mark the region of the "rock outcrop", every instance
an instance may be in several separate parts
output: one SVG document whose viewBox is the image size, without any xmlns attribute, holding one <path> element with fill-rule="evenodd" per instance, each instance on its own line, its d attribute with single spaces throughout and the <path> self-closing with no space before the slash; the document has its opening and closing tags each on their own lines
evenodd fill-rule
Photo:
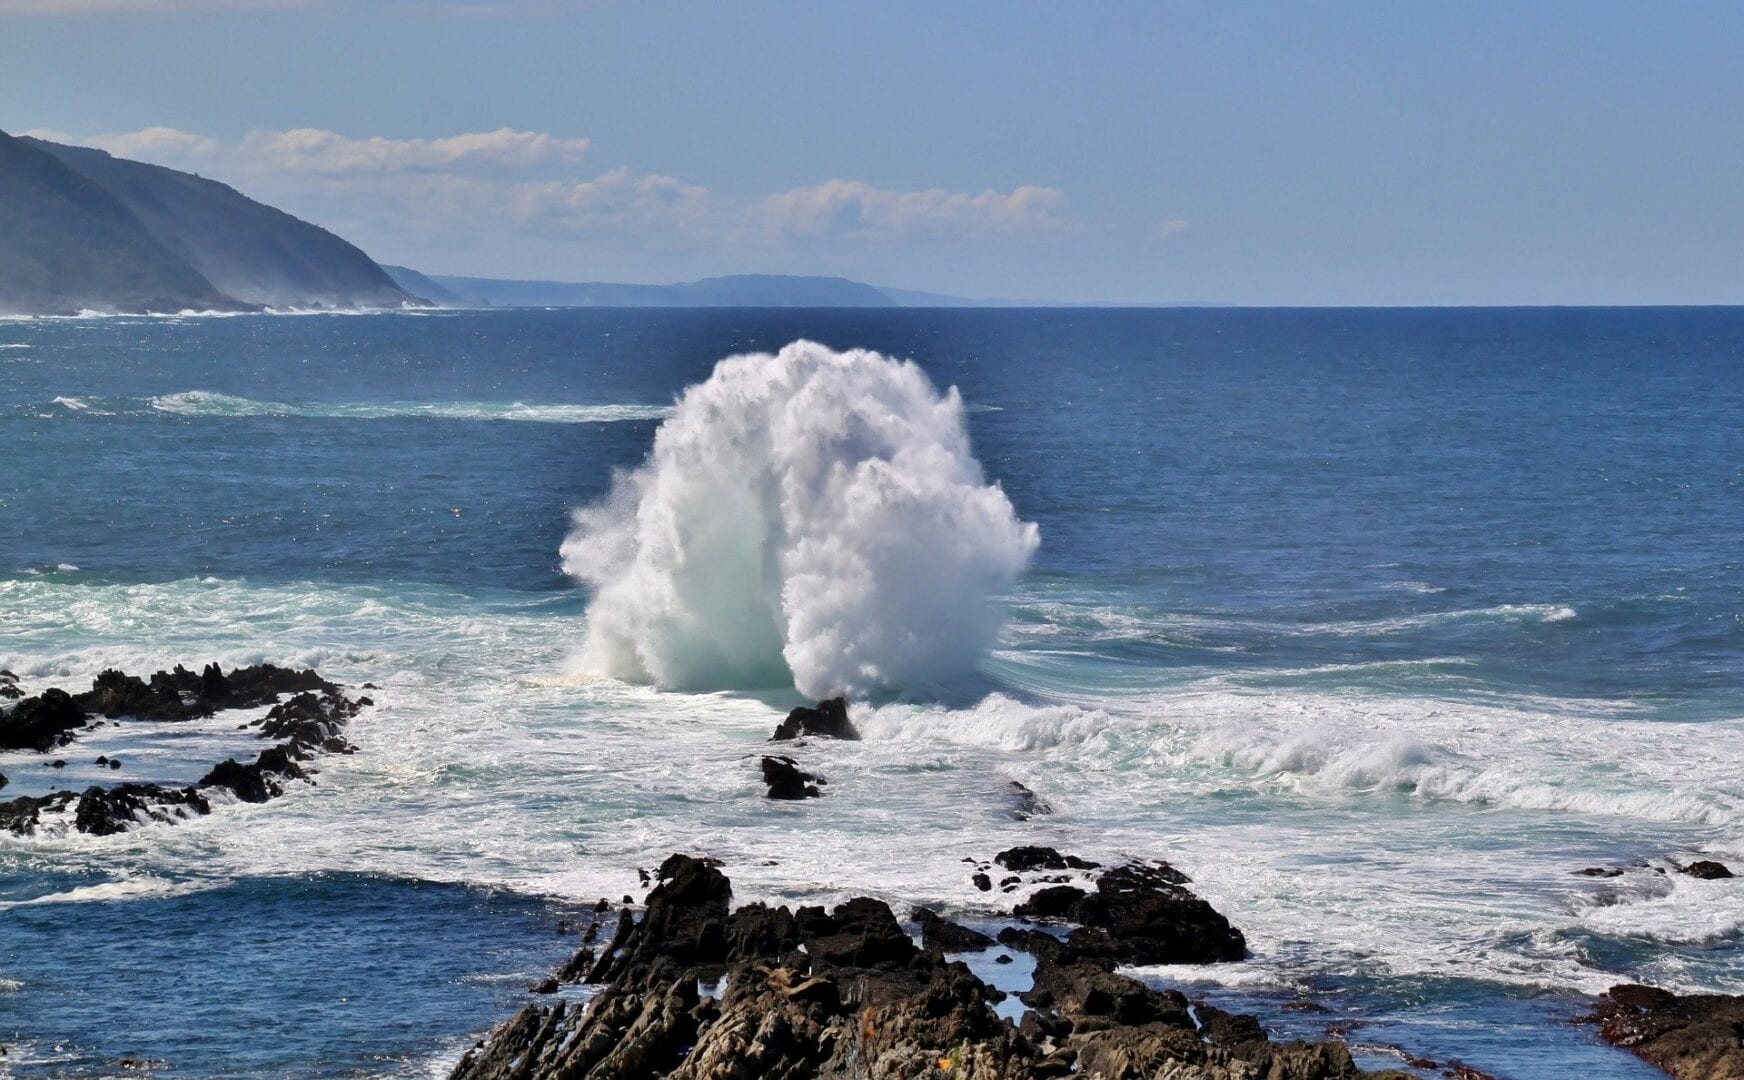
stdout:
<svg viewBox="0 0 1744 1080">
<path fill-rule="evenodd" d="M 860 740 L 860 735 L 849 719 L 846 700 L 838 697 L 820 702 L 816 707 L 801 706 L 792 710 L 772 735 L 771 741 L 786 741 L 809 736 L 847 740 Z"/>
<path fill-rule="evenodd" d="M 1625 984 L 1612 987 L 1601 998 L 1591 1019 L 1597 1022 L 1602 1036 L 1611 1044 L 1628 1049 L 1679 1080 L 1737 1080 L 1744 1077 L 1744 995 L 1678 995 L 1643 985 Z"/>
<path fill-rule="evenodd" d="M 48 750 L 71 741 L 95 714 L 118 721 L 175 722 L 210 716 L 224 709 L 255 708 L 277 702 L 265 716 L 254 722 L 260 738 L 277 740 L 246 764 L 232 759 L 217 764 L 193 786 L 133 782 L 17 798 L 0 804 L 0 828 L 24 835 L 43 827 L 45 814 L 64 816 L 66 827 L 94 835 L 109 835 L 146 822 L 170 823 L 210 812 L 213 792 L 226 791 L 244 802 L 263 802 L 284 793 L 286 781 L 309 778 L 314 769 L 303 763 L 321 753 L 350 753 L 352 749 L 340 733 L 370 698 L 352 698 L 311 670 L 295 670 L 264 663 L 225 672 L 213 663 L 197 675 L 181 666 L 144 679 L 107 669 L 94 680 L 91 691 L 75 696 L 55 687 L 19 702 L 9 713 L 0 714 L 0 747 Z M 119 770 L 121 761 L 99 756 L 98 763 Z"/>
<path fill-rule="evenodd" d="M 569 1001 L 531 1003 L 462 1058 L 454 1080 L 557 1078 L 852 1078 L 902 1080 L 931 1076 L 997 1080 L 1079 1077 L 1100 1080 L 1161 1076 L 1182 1080 L 1350 1080 L 1367 1076 L 1339 1044 L 1273 1044 L 1255 1020 L 1201 1007 L 1197 1021 L 1185 998 L 1116 974 L 1098 957 L 1080 955 L 1040 969 L 1023 1025 L 1014 1025 L 993 1009 L 1007 995 L 977 979 L 961 962 L 946 962 L 940 941 L 917 947 L 884 902 L 860 897 L 834 907 L 769 908 L 758 903 L 730 911 L 731 887 L 716 865 L 676 854 L 664 862 L 639 923 L 625 913 L 610 944 L 588 974 L 601 988 L 586 1006 Z M 938 930 L 942 920 L 928 911 L 922 923 Z M 564 967 L 576 971 L 581 952 Z"/>
</svg>

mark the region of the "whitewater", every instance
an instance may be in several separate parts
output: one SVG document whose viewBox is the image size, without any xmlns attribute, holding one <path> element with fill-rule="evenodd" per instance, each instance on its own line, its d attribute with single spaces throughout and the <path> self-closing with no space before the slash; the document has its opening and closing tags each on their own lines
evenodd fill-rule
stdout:
<svg viewBox="0 0 1744 1080">
<path fill-rule="evenodd" d="M 1744 906 L 1734 885 L 1674 873 L 1693 857 L 1744 862 L 1744 685 L 1737 599 L 1738 437 L 1721 421 L 1744 402 L 1735 366 L 1691 343 L 1725 340 L 1704 314 L 1612 315 L 1601 348 L 1545 316 L 1465 314 L 1456 358 L 1428 369 L 1409 359 L 1453 318 L 1241 313 L 495 313 L 449 318 L 41 322 L 0 331 L 44 361 L 0 371 L 0 436 L 14 457 L 0 509 L 0 662 L 27 690 L 185 662 L 309 664 L 376 700 L 311 787 L 179 825 L 112 836 L 0 837 L 0 1002 L 40 1076 L 66 1055 L 152 1051 L 199 1075 L 173 1033 L 190 989 L 218 1031 L 208 1072 L 439 1071 L 566 949 L 550 925 L 598 899 L 643 891 L 636 871 L 679 849 L 723 858 L 740 901 L 823 902 L 863 893 L 985 920 L 1012 901 L 974 888 L 962 859 L 1036 841 L 1095 858 L 1165 856 L 1248 935 L 1249 962 L 1146 973 L 1287 1024 L 1305 995 L 1366 1023 L 1365 1037 L 1515 1075 L 1567 1072 L 1638 1076 L 1553 1020 L 1624 977 L 1682 990 L 1743 991 Z M 847 691 L 864 741 L 811 750 L 829 794 L 797 806 L 767 802 L 755 766 L 772 726 L 793 704 Z M 4 798 L 91 779 L 96 755 L 169 759 L 180 748 L 116 728 L 78 745 L 63 776 L 7 753 Z M 81 940 L 126 929 L 132 1016 L 79 987 Z M 315 1019 L 275 1049 L 256 1046 L 242 1017 L 293 999 Z M 279 984 L 182 966 L 191 931 L 200 947 L 273 965 Z M 394 919 L 418 919 L 419 960 L 380 961 Z M 1046 800 L 1051 815 L 1014 820 L 1012 780 Z M 1687 342 L 1682 366 L 1639 374 L 1667 338 Z M 208 759 L 233 731 L 178 731 Z M 1546 1011 L 1531 1038 L 1506 1035 L 1521 1008 Z M 275 949 L 263 926 L 322 926 Z M 491 424 L 529 402 L 555 412 Z M 1636 384 L 1627 410 L 1609 390 L 1626 375 Z"/>
</svg>

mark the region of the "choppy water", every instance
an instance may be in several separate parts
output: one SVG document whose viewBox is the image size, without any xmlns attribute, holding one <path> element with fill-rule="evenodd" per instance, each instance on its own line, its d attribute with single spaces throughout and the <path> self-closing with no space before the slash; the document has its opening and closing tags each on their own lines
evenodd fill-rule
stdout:
<svg viewBox="0 0 1744 1080">
<path fill-rule="evenodd" d="M 1351 1037 L 1511 1075 L 1641 1075 L 1639 1065 L 1558 1021 L 1613 981 L 1744 992 L 1744 886 L 1653 871 L 1698 852 L 1744 862 L 1744 310 L 1537 311 L 530 311 L 399 316 L 45 320 L 0 322 L 0 654 L 28 688 L 183 662 L 293 661 L 382 688 L 350 734 L 360 748 L 281 800 L 117 837 L 0 838 L 0 1040 L 19 1075 L 101 1074 L 123 1055 L 168 1061 L 170 1075 L 429 1073 L 517 1004 L 525 984 L 570 948 L 551 928 L 579 902 L 641 890 L 634 871 L 679 848 L 724 857 L 741 897 L 817 900 L 861 891 L 990 918 L 1009 898 L 975 892 L 960 860 L 1022 842 L 1171 858 L 1248 934 L 1255 958 L 1239 966 L 1153 972 L 1261 1011 L 1283 1030 L 1364 1021 Z M 938 386 L 959 386 L 976 455 L 1042 540 L 979 679 L 931 701 L 884 694 L 856 713 L 867 740 L 809 751 L 831 794 L 799 806 L 763 801 L 753 764 L 793 690 L 677 694 L 570 673 L 589 596 L 559 569 L 570 510 L 604 496 L 614 470 L 640 465 L 675 396 L 729 354 L 804 338 L 915 359 Z M 60 783 L 22 755 L 0 755 L 8 796 Z M 1058 812 L 1021 824 L 1007 814 L 1009 778 L 1031 786 Z M 73 757 L 105 752 L 149 762 L 153 745 L 87 743 Z M 1335 1009 L 1330 1016 L 1278 1011 L 1305 992 Z M 1630 867 L 1614 880 L 1572 876 L 1598 864 Z"/>
</svg>

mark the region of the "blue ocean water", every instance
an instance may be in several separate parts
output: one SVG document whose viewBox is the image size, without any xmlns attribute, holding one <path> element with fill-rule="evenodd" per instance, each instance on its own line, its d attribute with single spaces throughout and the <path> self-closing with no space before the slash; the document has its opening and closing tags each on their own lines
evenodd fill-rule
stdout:
<svg viewBox="0 0 1744 1080">
<path fill-rule="evenodd" d="M 1641 1075 L 1641 1066 L 1560 1021 L 1613 981 L 1743 992 L 1744 889 L 1660 872 L 1697 854 L 1744 860 L 1744 309 L 1185 310 L 579 311 L 0 321 L 0 662 L 31 688 L 186 662 L 294 661 L 382 691 L 353 731 L 360 750 L 282 800 L 122 837 L 0 837 L 0 1038 L 18 1075 L 101 1075 L 120 1056 L 165 1061 L 165 1075 L 436 1073 L 571 946 L 550 929 L 575 904 L 641 890 L 634 871 L 679 848 L 721 855 L 742 898 L 815 899 L 864 892 L 990 919 L 1006 901 L 973 890 L 959 860 L 1021 842 L 1170 858 L 1249 935 L 1255 958 L 1239 966 L 1146 972 L 1311 1036 L 1340 1023 L 1383 1064 L 1390 1045 L 1506 1075 Z M 775 350 L 799 338 L 913 359 L 937 385 L 960 388 L 975 455 L 1042 540 L 972 693 L 880 696 L 857 714 L 867 741 L 829 751 L 830 797 L 798 808 L 769 806 L 751 769 L 757 743 L 798 694 L 776 686 L 675 694 L 575 673 L 589 594 L 560 569 L 571 510 L 605 496 L 614 472 L 641 464 L 673 399 L 731 353 Z M 1057 813 L 1020 824 L 1003 811 L 1009 778 L 1036 789 Z M 10 797 L 54 785 L 26 755 L 0 755 Z M 1617 879 L 1574 877 L 1588 864 L 1624 867 Z M 1306 994 L 1332 1014 L 1285 1011 Z"/>
</svg>

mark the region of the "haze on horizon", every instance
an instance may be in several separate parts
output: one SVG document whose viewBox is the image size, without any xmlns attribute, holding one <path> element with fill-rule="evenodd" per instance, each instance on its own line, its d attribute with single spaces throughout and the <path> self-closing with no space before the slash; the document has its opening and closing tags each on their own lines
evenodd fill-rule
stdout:
<svg viewBox="0 0 1744 1080">
<path fill-rule="evenodd" d="M 1744 45 L 1744 6 L 1701 3 L 1209 5 L 720 5 L 522 0 L 416 4 L 391 0 L 0 0 L 0 129 L 89 145 L 217 178 L 351 239 L 377 259 L 434 273 L 657 283 L 744 272 L 815 274 L 970 296 L 1295 305 L 1744 303 L 1744 83 L 1735 60 Z"/>
</svg>

